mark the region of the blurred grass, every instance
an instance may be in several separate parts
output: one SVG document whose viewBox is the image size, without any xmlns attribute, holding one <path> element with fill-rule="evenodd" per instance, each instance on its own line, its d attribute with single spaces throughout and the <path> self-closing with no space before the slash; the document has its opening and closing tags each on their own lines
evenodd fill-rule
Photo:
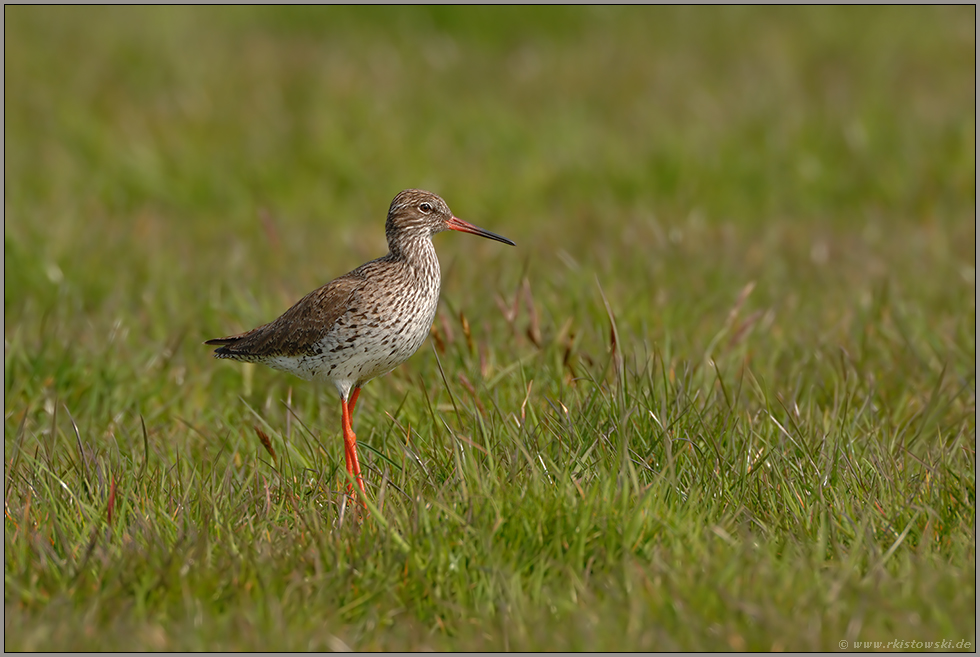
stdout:
<svg viewBox="0 0 980 657">
<path fill-rule="evenodd" d="M 6 7 L 4 13 L 5 649 L 588 649 L 832 649 L 841 640 L 975 640 L 975 8 L 147 8 Z M 339 412 L 333 393 L 274 372 L 214 362 L 200 341 L 268 321 L 309 290 L 384 252 L 383 218 L 392 195 L 410 186 L 441 194 L 458 215 L 516 240 L 518 250 L 457 235 L 436 238 L 445 280 L 434 340 L 398 371 L 367 386 L 356 420 L 377 512 L 358 529 L 341 511 Z M 277 459 L 263 451 L 252 426 L 271 435 Z M 614 351 L 605 293 L 619 334 Z"/>
</svg>

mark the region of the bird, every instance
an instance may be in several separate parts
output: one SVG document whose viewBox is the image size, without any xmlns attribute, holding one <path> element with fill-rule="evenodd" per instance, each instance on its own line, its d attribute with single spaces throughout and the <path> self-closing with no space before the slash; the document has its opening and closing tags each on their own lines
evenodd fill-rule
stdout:
<svg viewBox="0 0 980 657">
<path fill-rule="evenodd" d="M 441 196 L 419 189 L 406 189 L 396 195 L 389 206 L 385 228 L 389 253 L 358 267 L 306 295 L 273 321 L 237 335 L 207 340 L 204 344 L 216 346 L 213 357 L 263 364 L 310 381 L 334 384 L 341 401 L 341 421 L 349 495 L 353 495 L 351 481 L 356 482 L 362 496 L 366 496 L 358 455 L 352 417 L 361 389 L 369 380 L 388 373 L 411 357 L 421 346 L 430 331 L 438 305 L 441 283 L 441 270 L 432 239 L 435 234 L 449 230 L 469 233 L 514 246 L 515 242 L 456 217 Z"/>
</svg>

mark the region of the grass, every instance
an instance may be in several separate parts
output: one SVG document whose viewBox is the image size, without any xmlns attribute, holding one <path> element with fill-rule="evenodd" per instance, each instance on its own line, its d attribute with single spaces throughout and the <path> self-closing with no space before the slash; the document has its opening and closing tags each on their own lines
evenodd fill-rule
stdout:
<svg viewBox="0 0 980 657">
<path fill-rule="evenodd" d="M 976 642 L 975 8 L 128 8 L 6 7 L 5 20 L 4 376 L 5 650 L 539 650 L 831 650 L 858 642 Z M 442 301 L 430 341 L 406 365 L 365 387 L 355 420 L 374 512 L 359 524 L 345 507 L 338 404 L 334 392 L 267 369 L 214 361 L 201 341 L 269 321 L 307 291 L 384 252 L 383 215 L 391 196 L 407 186 L 433 189 L 462 217 L 517 241 L 517 249 L 456 234 L 436 238 L 443 268 Z"/>
</svg>

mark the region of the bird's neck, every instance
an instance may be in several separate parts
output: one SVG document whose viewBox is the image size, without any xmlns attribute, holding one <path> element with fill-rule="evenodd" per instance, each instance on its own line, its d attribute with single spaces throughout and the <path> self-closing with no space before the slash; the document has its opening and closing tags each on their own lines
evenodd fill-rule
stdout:
<svg viewBox="0 0 980 657">
<path fill-rule="evenodd" d="M 440 273 L 440 267 L 434 245 L 430 235 L 404 236 L 399 241 L 389 241 L 389 256 L 393 259 L 404 263 L 413 269 L 434 276 L 437 281 Z"/>
</svg>

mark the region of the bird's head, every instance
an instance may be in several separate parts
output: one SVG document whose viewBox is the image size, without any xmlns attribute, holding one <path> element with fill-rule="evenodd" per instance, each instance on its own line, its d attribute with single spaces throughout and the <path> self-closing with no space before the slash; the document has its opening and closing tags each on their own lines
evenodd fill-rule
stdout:
<svg viewBox="0 0 980 657">
<path fill-rule="evenodd" d="M 512 245 L 516 245 L 510 240 L 455 217 L 445 201 L 437 195 L 423 190 L 409 189 L 401 192 L 394 198 L 389 209 L 386 224 L 386 235 L 393 252 L 400 249 L 403 243 L 421 237 L 429 238 L 436 233 L 448 230 L 453 230 L 470 233 Z"/>
</svg>

